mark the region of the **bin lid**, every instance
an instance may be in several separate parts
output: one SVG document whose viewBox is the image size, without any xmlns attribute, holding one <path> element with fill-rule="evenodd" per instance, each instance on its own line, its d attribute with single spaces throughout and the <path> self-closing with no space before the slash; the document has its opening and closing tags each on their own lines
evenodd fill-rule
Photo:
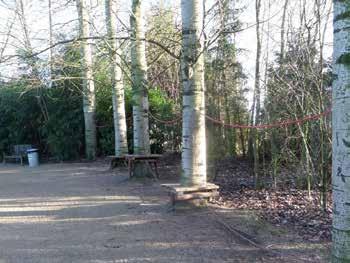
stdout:
<svg viewBox="0 0 350 263">
<path fill-rule="evenodd" d="M 28 153 L 38 152 L 39 150 L 35 148 L 31 148 L 33 149 L 28 149 L 27 152 Z"/>
</svg>

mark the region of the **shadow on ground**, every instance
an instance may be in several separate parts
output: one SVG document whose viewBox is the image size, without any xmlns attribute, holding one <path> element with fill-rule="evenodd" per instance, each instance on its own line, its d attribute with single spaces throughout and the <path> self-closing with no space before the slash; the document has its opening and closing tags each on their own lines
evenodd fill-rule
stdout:
<svg viewBox="0 0 350 263">
<path fill-rule="evenodd" d="M 32 169 L 15 165 L 0 166 L 0 263 L 25 262 L 65 262 L 97 262 L 101 263 L 120 262 L 327 262 L 326 257 L 322 254 L 325 249 L 321 246 L 295 242 L 295 237 L 288 239 L 288 234 L 264 226 L 256 228 L 253 232 L 248 232 L 256 226 L 248 213 L 214 207 L 209 209 L 183 213 L 169 212 L 168 197 L 158 182 L 128 182 L 126 170 L 120 169 L 109 171 L 107 166 L 97 163 L 86 163 L 82 164 L 51 164 Z M 265 252 L 229 232 L 213 216 L 212 210 L 229 224 L 253 235 L 255 230 L 258 241 L 264 245 L 269 244 L 269 248 Z M 270 238 L 264 242 L 264 238 Z"/>
</svg>

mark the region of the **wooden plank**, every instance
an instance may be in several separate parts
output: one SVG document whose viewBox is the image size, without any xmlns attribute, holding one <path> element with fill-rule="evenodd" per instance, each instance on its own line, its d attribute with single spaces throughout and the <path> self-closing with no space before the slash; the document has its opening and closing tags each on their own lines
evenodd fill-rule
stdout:
<svg viewBox="0 0 350 263">
<path fill-rule="evenodd" d="M 117 156 L 109 155 L 111 156 L 107 156 L 106 158 L 114 160 L 125 160 L 126 159 L 125 156 Z"/>
<path fill-rule="evenodd" d="M 212 197 L 215 197 L 219 195 L 217 191 L 212 191 L 208 192 L 200 192 L 188 194 L 174 194 L 174 201 L 183 201 L 195 199 L 208 199 Z"/>
<path fill-rule="evenodd" d="M 8 156 L 10 155 L 6 156 L 4 154 L 3 158 L 3 162 L 5 165 L 6 161 L 7 160 L 12 159 L 16 160 L 14 161 L 20 160 L 21 165 L 23 165 L 23 159 L 26 157 L 19 155 L 14 155 Z"/>
<path fill-rule="evenodd" d="M 10 156 L 4 156 L 4 158 L 9 158 L 7 159 L 14 158 L 20 158 L 23 156 L 19 155 L 12 155 Z"/>
<path fill-rule="evenodd" d="M 125 157 L 126 159 L 141 160 L 158 159 L 162 157 L 162 155 L 152 154 L 150 155 L 125 155 Z"/>
<path fill-rule="evenodd" d="M 216 185 L 212 183 L 207 183 L 206 186 L 198 186 L 188 187 L 182 186 L 179 184 L 162 184 L 163 187 L 167 188 L 170 192 L 177 193 L 184 193 L 199 192 L 203 191 L 205 192 L 219 189 L 219 186 Z"/>
</svg>

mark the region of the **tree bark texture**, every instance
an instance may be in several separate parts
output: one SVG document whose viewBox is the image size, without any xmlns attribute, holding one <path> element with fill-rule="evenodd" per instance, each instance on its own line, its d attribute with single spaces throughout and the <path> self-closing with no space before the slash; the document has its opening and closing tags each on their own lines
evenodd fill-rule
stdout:
<svg viewBox="0 0 350 263">
<path fill-rule="evenodd" d="M 150 154 L 149 126 L 149 121 L 148 114 L 149 108 L 147 84 L 147 69 L 145 40 L 145 34 L 144 7 L 141 0 L 132 0 L 132 12 L 130 20 L 131 26 L 131 44 L 132 77 L 133 99 L 133 132 L 134 154 Z"/>
<path fill-rule="evenodd" d="M 204 58 L 203 54 L 204 46 L 203 21 L 203 8 L 202 1 L 198 0 L 182 0 L 181 4 L 182 14 L 182 45 L 181 70 L 183 90 L 183 103 L 182 156 L 182 184 L 188 186 L 205 186 L 207 181 L 206 160 L 206 143 L 205 120 L 205 96 L 204 73 Z"/>
<path fill-rule="evenodd" d="M 110 51 L 110 67 L 112 87 L 112 94 L 113 114 L 114 124 L 115 146 L 115 155 L 119 157 L 128 153 L 127 134 L 126 116 L 125 109 L 125 92 L 123 80 L 123 76 L 121 66 L 121 49 L 119 44 L 117 40 L 117 21 L 116 17 L 117 11 L 117 5 L 115 0 L 105 0 L 105 11 L 108 40 Z"/>
<path fill-rule="evenodd" d="M 82 67 L 83 89 L 83 106 L 85 126 L 85 149 L 86 159 L 92 160 L 96 158 L 96 129 L 95 116 L 96 108 L 95 89 L 93 77 L 92 45 L 91 40 L 83 40 L 81 43 L 81 61 Z M 80 37 L 85 39 L 89 37 L 90 33 L 89 14 L 87 10 L 87 0 L 77 0 L 77 5 L 79 20 Z"/>
<path fill-rule="evenodd" d="M 333 206 L 333 241 L 332 262 L 350 262 L 350 50 L 350 34 L 349 30 L 350 22 L 350 2 L 342 0 L 334 0 L 334 42 L 333 65 L 334 74 L 333 89 L 333 114 L 332 118 L 333 138 L 333 167 L 332 174 L 333 196 L 334 203 Z"/>
</svg>

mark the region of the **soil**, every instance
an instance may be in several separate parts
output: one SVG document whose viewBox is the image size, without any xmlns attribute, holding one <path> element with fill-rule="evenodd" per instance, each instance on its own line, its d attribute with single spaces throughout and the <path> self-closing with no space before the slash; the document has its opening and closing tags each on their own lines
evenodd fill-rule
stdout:
<svg viewBox="0 0 350 263">
<path fill-rule="evenodd" d="M 188 211 L 171 211 L 167 192 L 160 184 L 179 180 L 176 176 L 179 168 L 177 163 L 165 165 L 160 169 L 161 181 L 140 181 L 128 180 L 126 168 L 118 168 L 111 171 L 108 164 L 103 162 L 90 163 L 46 164 L 36 168 L 22 167 L 18 165 L 0 165 L 0 263 L 83 262 L 107 263 L 118 262 L 266 262 L 328 262 L 329 244 L 306 241 L 296 233 L 285 227 L 277 227 L 262 218 L 253 211 L 233 208 L 219 203 L 209 204 L 208 208 Z"/>
</svg>

